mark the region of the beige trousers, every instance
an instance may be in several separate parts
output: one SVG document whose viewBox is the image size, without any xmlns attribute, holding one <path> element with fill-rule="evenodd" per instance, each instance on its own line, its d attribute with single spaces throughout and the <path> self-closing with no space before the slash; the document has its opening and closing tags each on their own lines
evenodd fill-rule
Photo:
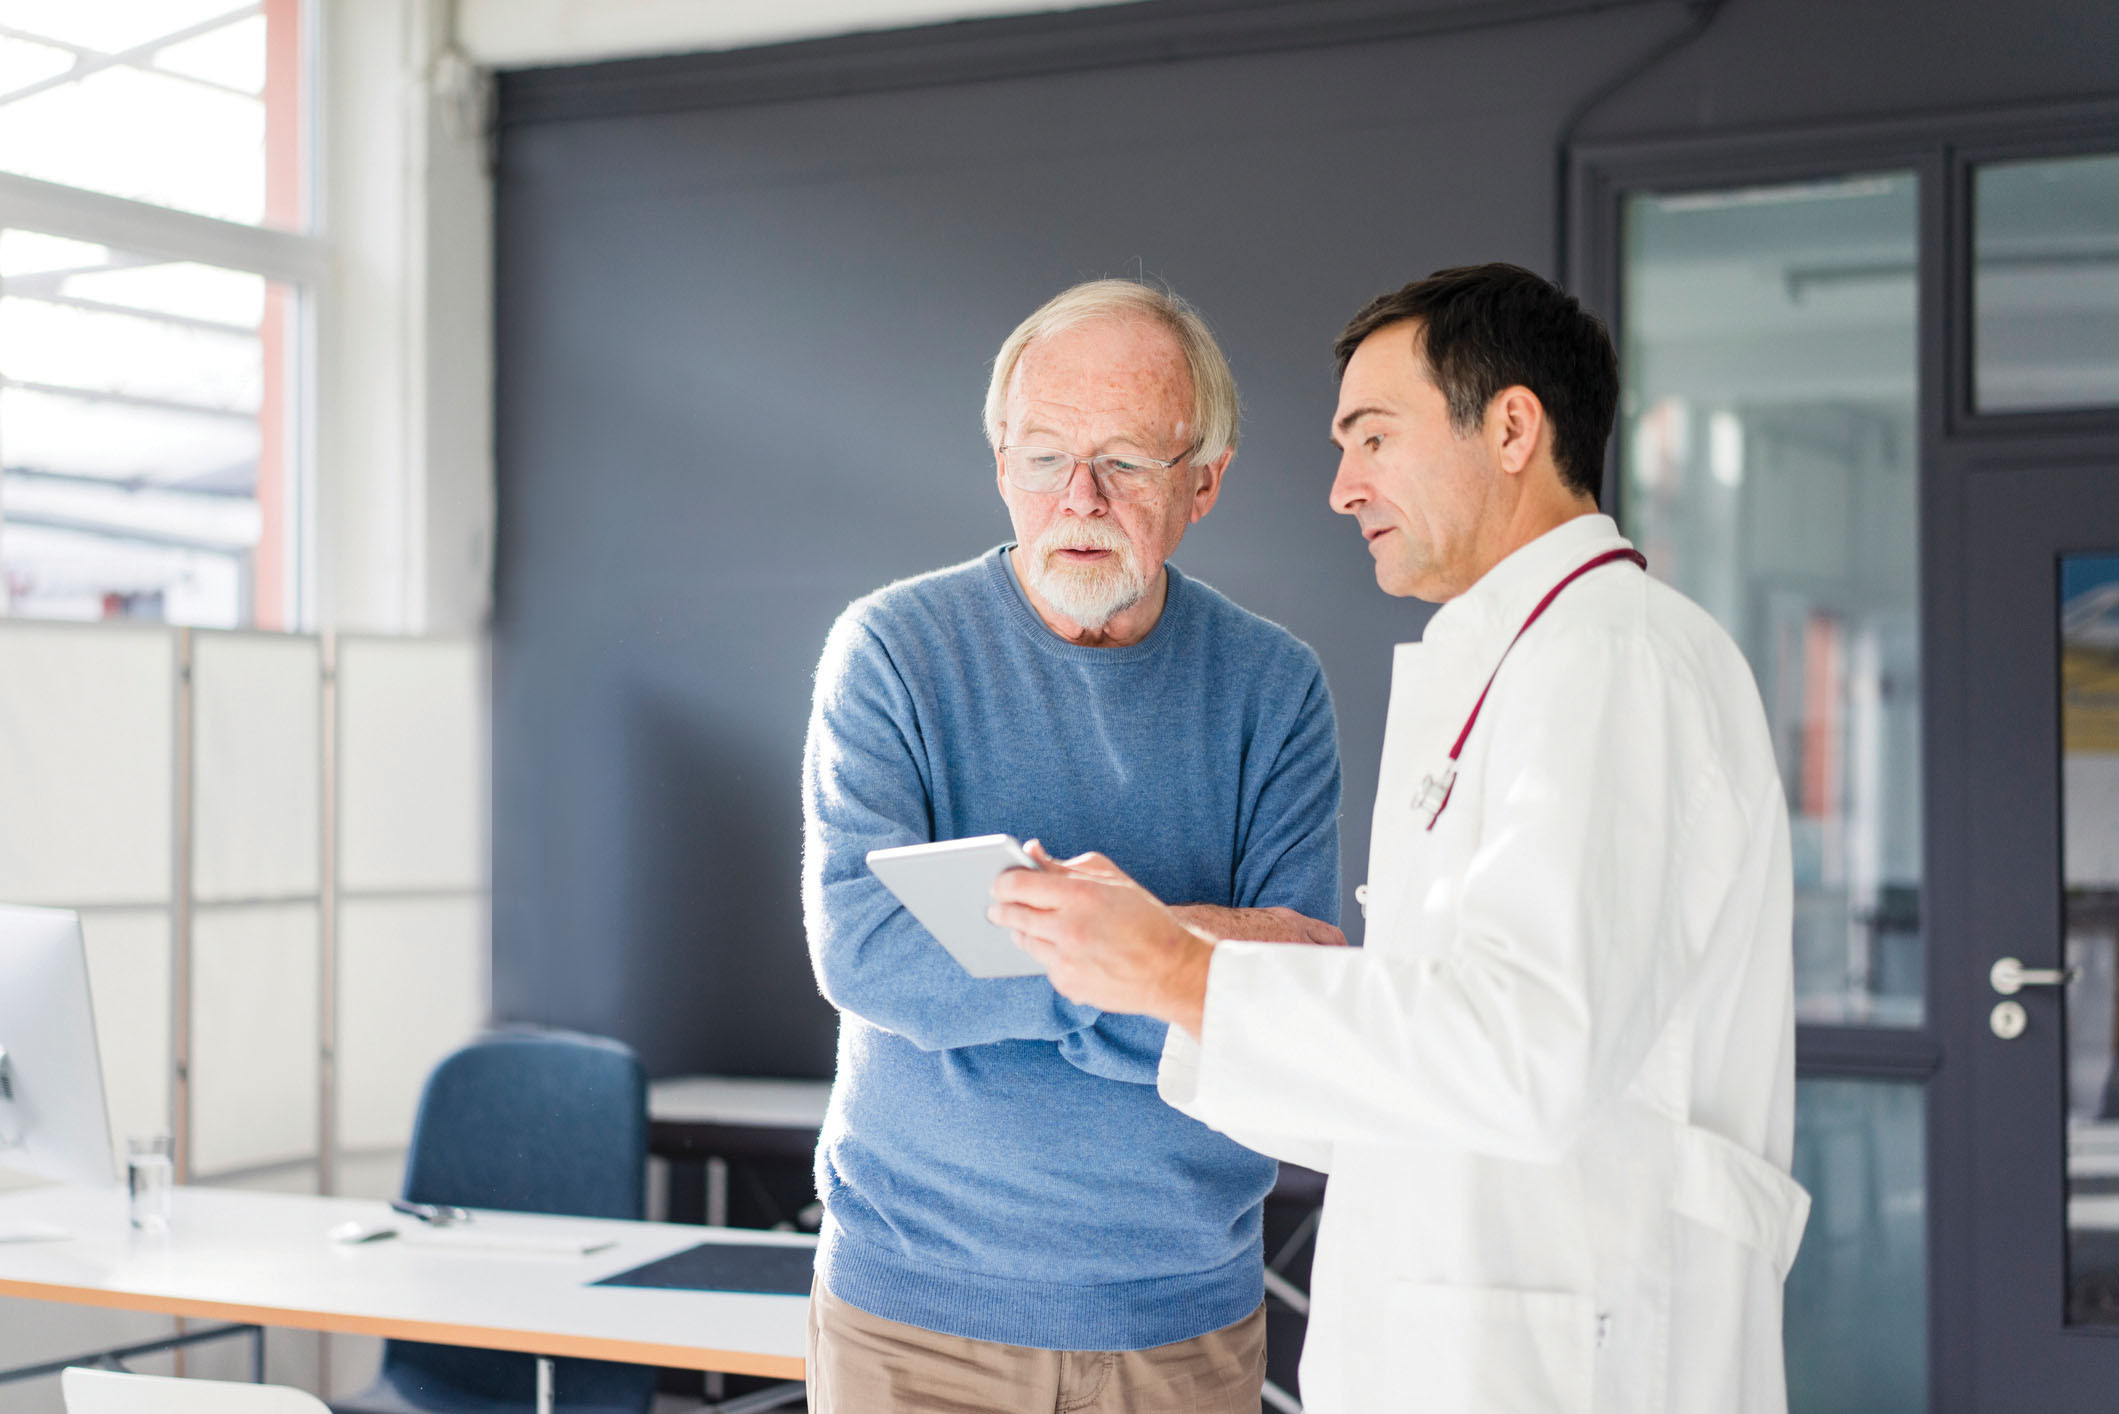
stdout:
<svg viewBox="0 0 2119 1414">
<path fill-rule="evenodd" d="M 1104 1352 L 1053 1351 L 980 1341 L 937 1333 L 878 1317 L 835 1298 L 814 1282 L 809 1306 L 807 1348 L 808 1408 L 819 1414 L 1258 1414 L 1265 1371 L 1265 1307 L 1232 1325 L 1189 1340 L 1140 1351 Z"/>
</svg>

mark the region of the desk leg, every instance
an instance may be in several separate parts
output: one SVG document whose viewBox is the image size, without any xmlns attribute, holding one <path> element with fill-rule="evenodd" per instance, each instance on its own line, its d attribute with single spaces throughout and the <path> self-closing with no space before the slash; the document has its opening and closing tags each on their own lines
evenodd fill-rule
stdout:
<svg viewBox="0 0 2119 1414">
<path fill-rule="evenodd" d="M 667 1164 L 666 1193 L 667 1219 L 674 1223 L 700 1224 L 705 1222 L 705 1203 L 706 1181 L 704 1160 L 673 1157 Z"/>
<path fill-rule="evenodd" d="M 536 1397 L 535 1404 L 536 1414 L 554 1414 L 555 1408 L 554 1379 L 554 1365 L 552 1359 L 547 1357 L 538 1357 L 536 1361 Z"/>
<path fill-rule="evenodd" d="M 706 1225 L 726 1228 L 729 1218 L 729 1163 L 723 1157 L 710 1157 L 706 1163 Z"/>
</svg>

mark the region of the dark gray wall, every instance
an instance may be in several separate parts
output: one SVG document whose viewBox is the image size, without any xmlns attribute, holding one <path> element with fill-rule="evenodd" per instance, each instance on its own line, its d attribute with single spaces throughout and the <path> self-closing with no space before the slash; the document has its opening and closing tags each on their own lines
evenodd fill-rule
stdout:
<svg viewBox="0 0 2119 1414">
<path fill-rule="evenodd" d="M 705 82 L 695 109 L 569 118 L 550 105 L 501 129 L 498 229 L 500 545 L 495 652 L 495 1000 L 497 1015 L 614 1033 L 639 1047 L 653 1072 L 829 1073 L 833 1021 L 810 981 L 799 922 L 797 768 L 813 664 L 829 621 L 849 599 L 887 580 L 972 556 L 1008 535 L 976 417 L 991 352 L 1020 317 L 1065 283 L 1106 273 L 1159 276 L 1201 307 L 1228 347 L 1248 406 L 1245 439 L 1221 506 L 1187 538 L 1177 562 L 1315 645 L 1336 693 L 1347 773 L 1347 888 L 1362 879 L 1391 644 L 1417 635 L 1425 610 L 1378 594 L 1356 535 L 1328 510 L 1329 338 L 1365 297 L 1442 265 L 1495 258 L 1550 269 L 1557 132 L 1581 97 L 1683 24 L 1677 6 L 1638 5 L 1471 32 L 727 106 Z M 2038 0 L 2001 7 L 1970 0 L 1734 0 L 1704 40 L 1598 111 L 1584 136 L 1725 129 L 2111 92 L 2119 6 Z"/>
</svg>

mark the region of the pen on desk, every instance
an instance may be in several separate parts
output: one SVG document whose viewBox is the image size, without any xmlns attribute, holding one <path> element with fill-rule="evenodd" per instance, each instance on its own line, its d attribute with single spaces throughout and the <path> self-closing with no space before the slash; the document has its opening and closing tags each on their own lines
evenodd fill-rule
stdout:
<svg viewBox="0 0 2119 1414">
<path fill-rule="evenodd" d="M 390 1209 L 437 1228 L 471 1222 L 472 1214 L 464 1208 L 450 1205 L 425 1204 L 398 1199 L 389 1201 Z"/>
</svg>

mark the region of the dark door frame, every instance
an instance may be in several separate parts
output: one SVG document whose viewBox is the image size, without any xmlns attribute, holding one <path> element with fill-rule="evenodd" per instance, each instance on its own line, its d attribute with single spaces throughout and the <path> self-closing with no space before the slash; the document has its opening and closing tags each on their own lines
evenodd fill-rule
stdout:
<svg viewBox="0 0 2119 1414">
<path fill-rule="evenodd" d="M 2104 459 L 2119 467 L 2119 410 L 1979 414 L 1971 408 L 1971 185 L 1974 168 L 1989 161 L 2119 152 L 2119 101 L 2000 109 L 1738 134 L 1584 145 L 1569 152 L 1569 286 L 1616 328 L 1621 290 L 1623 200 L 1636 193 L 1758 186 L 1908 169 L 1919 177 L 1917 255 L 1924 874 L 1923 899 L 1925 1024 L 1918 1030 L 1828 1026 L 1798 1027 L 1798 1074 L 1926 1082 L 1929 1408 L 1939 1414 L 2014 1408 L 2007 1390 L 1978 1390 L 1976 1266 L 1972 1244 L 1979 1208 L 1973 1148 L 1979 1111 L 1973 1053 L 1994 1000 L 1984 973 L 1993 945 L 1973 934 L 1970 883 L 1980 847 L 1964 775 L 1967 694 L 1979 669 L 1969 651 L 1968 487 L 1981 468 Z M 1607 503 L 1616 503 L 1618 478 L 1607 478 Z"/>
</svg>

